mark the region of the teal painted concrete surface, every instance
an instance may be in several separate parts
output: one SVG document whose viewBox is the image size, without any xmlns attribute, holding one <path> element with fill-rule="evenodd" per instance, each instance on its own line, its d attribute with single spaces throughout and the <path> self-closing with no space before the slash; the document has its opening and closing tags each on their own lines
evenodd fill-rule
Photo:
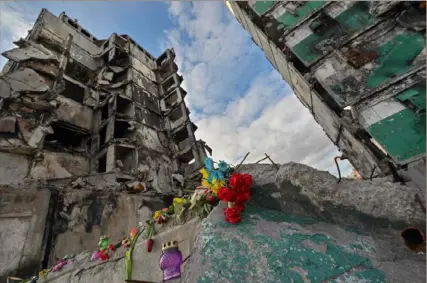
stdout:
<svg viewBox="0 0 427 283">
<path fill-rule="evenodd" d="M 302 218 L 256 207 L 247 207 L 243 221 L 237 225 L 228 224 L 222 219 L 215 221 L 203 221 L 202 226 L 201 248 L 202 258 L 201 263 L 206 269 L 198 279 L 198 283 L 229 282 L 263 282 L 267 283 L 288 282 L 385 282 L 384 272 L 374 268 L 372 262 L 366 255 L 375 251 L 373 244 L 356 236 L 348 244 L 343 244 L 327 234 L 308 228 L 317 222 L 313 219 Z M 341 235 L 346 232 L 340 230 Z"/>
<path fill-rule="evenodd" d="M 380 121 L 368 127 L 368 131 L 385 149 L 393 158 L 401 162 L 406 161 L 421 155 L 424 155 L 426 151 L 426 112 L 417 113 L 413 110 L 407 108 Z M 426 89 L 425 84 L 419 84 L 408 89 L 396 96 L 396 99 L 403 103 L 407 100 L 420 109 L 425 109 L 426 105 Z"/>
</svg>

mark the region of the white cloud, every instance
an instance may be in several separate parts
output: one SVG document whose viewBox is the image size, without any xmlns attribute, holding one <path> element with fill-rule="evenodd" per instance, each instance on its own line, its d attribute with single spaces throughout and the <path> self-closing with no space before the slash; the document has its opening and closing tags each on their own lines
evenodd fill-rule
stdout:
<svg viewBox="0 0 427 283">
<path fill-rule="evenodd" d="M 254 162 L 264 157 L 264 153 L 269 154 L 275 162 L 282 163 L 291 161 L 304 163 L 322 170 L 328 170 L 337 174 L 333 157 L 340 154 L 308 111 L 293 94 L 278 72 L 272 69 L 261 50 L 252 42 L 248 34 L 235 19 L 231 18 L 223 3 L 215 2 L 198 2 L 194 3 L 172 2 L 168 12 L 176 24 L 176 28 L 165 32 L 167 39 L 165 46 L 173 46 L 177 54 L 177 63 L 184 78 L 184 87 L 188 92 L 187 103 L 192 112 L 191 117 L 199 127 L 196 136 L 206 141 L 214 149 L 214 158 L 227 160 L 237 164 L 247 152 L 251 152 L 247 162 Z M 342 171 L 348 174 L 350 167 L 347 162 L 342 162 Z"/>
<path fill-rule="evenodd" d="M 14 48 L 13 42 L 19 39 L 20 37 L 25 38 L 31 28 L 37 17 L 37 14 L 29 10 L 25 4 L 20 2 L 0 2 L 0 53 L 10 49 Z M 0 70 L 6 62 L 6 59 L 2 57 L 0 60 Z"/>
</svg>

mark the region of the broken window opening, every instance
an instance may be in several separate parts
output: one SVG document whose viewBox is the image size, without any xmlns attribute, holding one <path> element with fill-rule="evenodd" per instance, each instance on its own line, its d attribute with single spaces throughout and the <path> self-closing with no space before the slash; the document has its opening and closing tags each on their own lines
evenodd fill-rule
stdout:
<svg viewBox="0 0 427 283">
<path fill-rule="evenodd" d="M 107 154 L 104 154 L 103 156 L 98 159 L 97 170 L 98 173 L 103 173 L 107 172 Z"/>
<path fill-rule="evenodd" d="M 80 28 L 79 27 L 78 24 L 73 21 L 72 19 L 68 19 L 67 21 L 69 25 L 76 29 Z"/>
<path fill-rule="evenodd" d="M 119 48 L 115 48 L 114 54 L 112 59 L 111 59 L 109 63 L 114 66 L 125 67 L 127 67 L 130 63 L 130 58 L 129 54 Z"/>
<path fill-rule="evenodd" d="M 101 109 L 101 120 L 103 121 L 107 119 L 108 119 L 109 115 L 109 103 L 106 103 Z"/>
<path fill-rule="evenodd" d="M 188 151 L 183 154 L 178 156 L 178 160 L 183 163 L 187 164 L 194 159 L 194 157 L 191 149 L 188 150 Z"/>
<path fill-rule="evenodd" d="M 86 133 L 80 132 L 63 122 L 52 122 L 51 126 L 54 132 L 45 136 L 44 143 L 45 148 L 55 149 L 59 149 L 63 150 L 64 148 L 69 150 L 84 151 L 85 139 L 90 136 Z"/>
<path fill-rule="evenodd" d="M 116 146 L 115 154 L 116 162 L 116 166 L 121 169 L 120 170 L 121 172 L 129 174 L 133 172 L 135 168 L 136 155 L 136 151 L 135 148 L 131 147 L 120 146 Z"/>
<path fill-rule="evenodd" d="M 183 142 L 184 140 L 189 138 L 188 131 L 187 133 L 187 128 L 184 126 L 177 131 L 173 134 L 172 135 L 173 139 L 178 143 Z"/>
<path fill-rule="evenodd" d="M 81 83 L 85 84 L 89 82 L 91 78 L 90 71 L 85 67 L 79 63 L 71 59 L 67 62 L 65 70 L 65 75 L 66 75 Z"/>
<path fill-rule="evenodd" d="M 313 84 L 313 88 L 330 108 L 332 110 L 339 116 L 341 117 L 342 115 L 343 110 L 340 106 L 335 100 L 317 80 L 315 80 Z"/>
<path fill-rule="evenodd" d="M 101 129 L 99 133 L 100 137 L 100 147 L 102 147 L 107 141 L 106 137 L 107 129 L 107 125 L 105 126 Z"/>
<path fill-rule="evenodd" d="M 134 106 L 132 101 L 128 99 L 124 98 L 120 96 L 117 96 L 116 103 L 116 112 L 127 116 L 130 117 L 134 116 L 133 115 L 133 112 Z"/>
<path fill-rule="evenodd" d="M 183 150 L 191 145 L 190 139 L 188 138 L 178 143 L 178 146 L 179 150 Z"/>
<path fill-rule="evenodd" d="M 91 36 L 89 32 L 84 29 L 79 30 L 81 31 L 81 33 L 90 39 L 91 39 Z"/>
<path fill-rule="evenodd" d="M 178 94 L 176 89 L 172 94 L 171 94 L 165 99 L 165 103 L 166 109 L 170 109 L 178 100 L 179 99 Z"/>
<path fill-rule="evenodd" d="M 163 89 L 165 92 L 165 93 L 169 91 L 170 88 L 174 86 L 175 82 L 173 75 L 172 77 L 171 77 L 165 81 L 162 85 Z"/>
<path fill-rule="evenodd" d="M 157 66 L 161 66 L 167 61 L 168 57 L 167 51 L 166 53 L 165 51 L 163 54 L 156 59 L 156 62 Z"/>
<path fill-rule="evenodd" d="M 79 103 L 83 104 L 84 99 L 85 95 L 85 89 L 82 87 L 67 80 L 63 80 L 65 81 L 65 89 L 60 93 L 65 97 L 71 99 Z"/>
<path fill-rule="evenodd" d="M 172 123 L 173 122 L 174 122 L 183 117 L 183 114 L 180 107 L 178 107 L 174 109 L 170 112 L 169 117 Z"/>
<path fill-rule="evenodd" d="M 116 119 L 115 121 L 114 130 L 114 138 L 117 139 L 127 138 L 129 134 L 129 133 L 128 129 L 130 125 L 129 124 L 127 121 L 119 120 Z"/>
</svg>

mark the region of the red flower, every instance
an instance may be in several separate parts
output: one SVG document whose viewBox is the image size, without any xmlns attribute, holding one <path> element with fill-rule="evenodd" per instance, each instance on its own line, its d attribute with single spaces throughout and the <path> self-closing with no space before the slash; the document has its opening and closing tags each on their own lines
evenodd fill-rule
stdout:
<svg viewBox="0 0 427 283">
<path fill-rule="evenodd" d="M 108 260 L 109 259 L 109 255 L 105 252 L 103 251 L 99 251 L 99 258 L 104 261 L 104 260 Z"/>
<path fill-rule="evenodd" d="M 157 222 L 158 224 L 162 224 L 164 219 L 163 218 L 161 215 L 159 218 L 158 216 Z"/>
<path fill-rule="evenodd" d="M 250 196 L 250 192 L 248 191 L 244 192 L 240 192 L 239 195 L 238 193 L 235 199 L 235 202 L 242 203 L 247 201 L 248 199 L 249 201 Z"/>
<path fill-rule="evenodd" d="M 242 181 L 241 174 L 237 173 L 233 173 L 230 178 L 229 180 L 229 184 L 232 188 L 237 190 L 238 189 L 241 187 L 242 183 Z"/>
<path fill-rule="evenodd" d="M 225 220 L 230 223 L 235 224 L 240 222 L 241 221 L 240 212 L 240 207 L 235 207 L 235 206 L 233 207 L 224 209 L 225 216 Z"/>
<path fill-rule="evenodd" d="M 152 249 L 154 242 L 152 239 L 148 239 L 147 242 L 147 252 L 151 252 L 152 250 Z"/>
<path fill-rule="evenodd" d="M 114 245 L 113 244 L 109 244 L 108 249 L 111 251 L 115 251 L 116 250 Z"/>
<path fill-rule="evenodd" d="M 252 176 L 249 174 L 243 174 L 242 179 L 243 182 L 245 186 L 249 188 L 252 184 Z"/>
<path fill-rule="evenodd" d="M 240 213 L 244 211 L 245 210 L 245 206 L 244 203 L 240 203 L 236 202 L 233 207 Z"/>
<path fill-rule="evenodd" d="M 234 202 L 235 198 L 236 198 L 237 194 L 234 190 L 229 189 L 225 187 L 223 187 L 219 190 L 218 195 L 219 199 L 226 202 Z"/>
</svg>

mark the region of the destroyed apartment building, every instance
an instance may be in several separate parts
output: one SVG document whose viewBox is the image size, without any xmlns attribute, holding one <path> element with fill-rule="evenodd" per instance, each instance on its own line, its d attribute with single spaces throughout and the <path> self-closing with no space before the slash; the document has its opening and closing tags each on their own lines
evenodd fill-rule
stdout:
<svg viewBox="0 0 427 283">
<path fill-rule="evenodd" d="M 114 174 L 116 182 L 140 181 L 159 192 L 169 192 L 185 178 L 197 177 L 206 156 L 206 143 L 195 138 L 197 127 L 189 118 L 189 111 L 184 100 L 187 93 L 180 86 L 183 80 L 174 61 L 175 54 L 173 49 L 168 49 L 156 59 L 127 35 L 112 34 L 108 39 L 99 40 L 63 12 L 57 17 L 43 8 L 28 36 L 15 42 L 18 47 L 1 53 L 9 60 L 3 70 L 0 79 L 0 99 L 1 103 L 0 122 L 0 183 L 18 182 L 27 179 L 47 180 L 106 173 Z"/>
<path fill-rule="evenodd" d="M 409 181 L 425 189 L 426 122 L 426 1 L 225 1 L 232 14 L 249 34 L 254 42 L 261 48 L 272 65 L 292 88 L 294 93 L 329 137 L 364 179 L 394 174 L 394 180 Z"/>
</svg>

